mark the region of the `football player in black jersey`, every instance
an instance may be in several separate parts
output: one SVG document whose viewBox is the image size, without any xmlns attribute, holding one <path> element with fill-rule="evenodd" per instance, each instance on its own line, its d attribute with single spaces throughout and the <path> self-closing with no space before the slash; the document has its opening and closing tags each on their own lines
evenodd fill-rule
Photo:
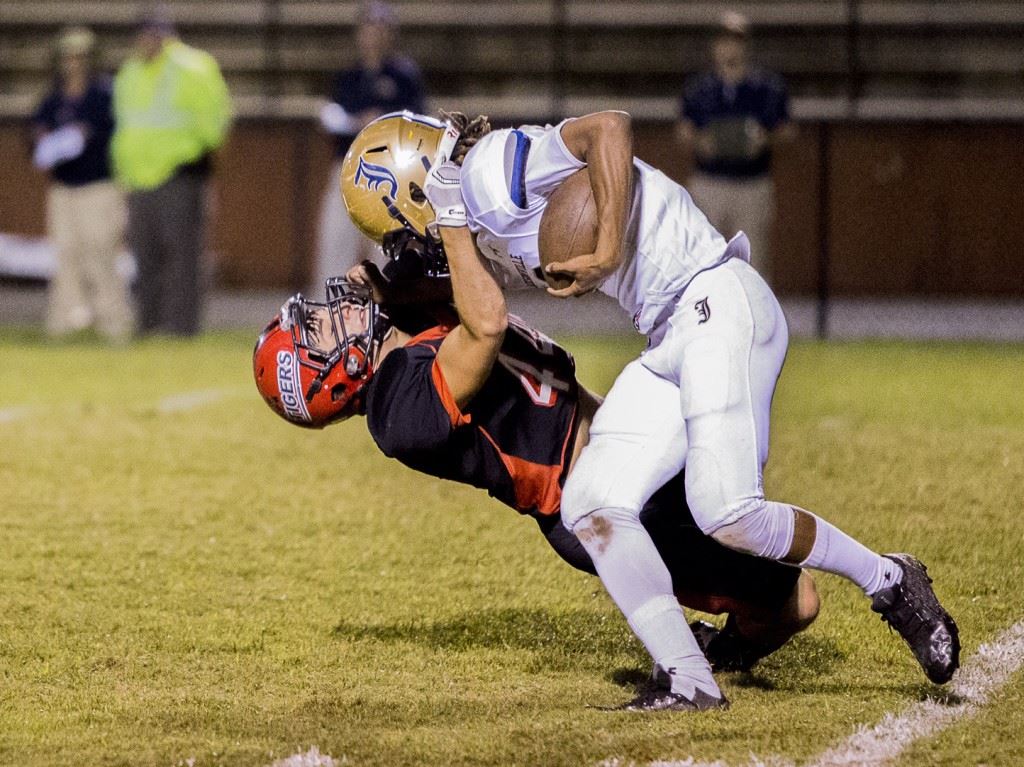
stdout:
<svg viewBox="0 0 1024 767">
<path fill-rule="evenodd" d="M 254 354 L 254 375 L 261 394 L 278 415 L 302 426 L 319 428 L 358 413 L 365 416 L 373 439 L 383 452 L 418 471 L 482 488 L 501 502 L 536 520 L 549 543 L 571 566 L 595 574 L 593 563 L 577 539 L 562 526 L 559 515 L 561 488 L 588 436 L 599 399 L 577 383 L 573 358 L 553 341 L 508 315 L 504 296 L 484 264 L 478 260 L 451 264 L 451 286 L 460 315 L 423 323 L 422 313 L 389 315 L 380 302 L 387 285 L 376 270 L 358 266 L 344 279 L 328 280 L 325 303 L 293 296 L 259 337 Z M 720 670 L 745 670 L 815 620 L 819 602 L 811 577 L 796 568 L 730 550 L 700 532 L 684 506 L 681 474 L 652 498 L 641 517 L 672 574 L 674 590 L 683 605 L 713 613 L 730 613 L 721 633 L 704 626 L 697 633 L 713 666 Z M 459 295 L 474 294 L 474 301 L 459 303 Z"/>
</svg>

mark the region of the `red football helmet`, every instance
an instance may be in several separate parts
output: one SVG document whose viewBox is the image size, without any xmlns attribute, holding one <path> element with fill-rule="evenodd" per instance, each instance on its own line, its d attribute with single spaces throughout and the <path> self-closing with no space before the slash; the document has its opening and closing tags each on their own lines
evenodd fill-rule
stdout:
<svg viewBox="0 0 1024 767">
<path fill-rule="evenodd" d="M 268 324 L 257 340 L 253 356 L 254 375 L 257 387 L 268 405 L 284 419 L 301 426 L 318 429 L 362 411 L 364 389 L 375 371 L 380 344 L 391 325 L 372 298 L 367 287 L 338 278 L 327 280 L 327 301 L 323 303 L 306 300 L 301 294 L 296 294 L 283 305 L 278 316 Z M 345 322 L 354 313 L 360 318 L 359 327 L 355 321 Z"/>
</svg>

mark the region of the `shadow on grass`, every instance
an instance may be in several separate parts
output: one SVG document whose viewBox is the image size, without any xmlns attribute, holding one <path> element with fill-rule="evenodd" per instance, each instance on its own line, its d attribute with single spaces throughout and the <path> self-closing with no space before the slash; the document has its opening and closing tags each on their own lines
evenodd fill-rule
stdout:
<svg viewBox="0 0 1024 767">
<path fill-rule="evenodd" d="M 644 657 L 643 648 L 633 637 L 625 623 L 613 616 L 579 610 L 567 611 L 506 608 L 474 611 L 445 621 L 436 621 L 421 619 L 388 624 L 361 624 L 342 620 L 332 631 L 335 637 L 348 640 L 372 640 L 387 643 L 413 643 L 436 649 L 463 651 L 478 649 L 518 649 L 534 651 L 544 656 L 544 660 L 554 669 L 576 667 L 582 659 L 590 657 L 597 661 L 606 656 L 624 653 Z"/>
<path fill-rule="evenodd" d="M 639 692 L 640 688 L 650 680 L 651 676 L 650 669 L 630 668 L 622 668 L 614 670 L 607 677 L 615 684 L 621 687 L 630 689 Z"/>
<path fill-rule="evenodd" d="M 787 688 L 817 682 L 831 673 L 835 667 L 847 658 L 834 639 L 803 633 L 794 637 L 780 649 L 763 659 L 750 672 L 738 672 L 735 677 L 736 684 L 745 687 L 773 690 L 783 686 Z M 785 680 L 781 686 L 779 680 Z"/>
<path fill-rule="evenodd" d="M 776 653 L 763 660 L 750 672 L 734 676 L 734 681 L 738 686 L 768 690 L 797 690 L 807 693 L 836 693 L 847 694 L 852 691 L 871 692 L 896 692 L 910 700 L 931 701 L 944 706 L 956 706 L 966 702 L 953 692 L 924 680 L 908 683 L 870 683 L 853 681 L 840 667 L 848 657 L 831 638 L 800 634 Z M 839 677 L 829 678 L 837 673 Z"/>
<path fill-rule="evenodd" d="M 460 652 L 478 649 L 514 649 L 532 651 L 548 670 L 572 670 L 582 665 L 608 668 L 608 657 L 625 654 L 636 658 L 636 666 L 616 668 L 606 677 L 619 686 L 633 689 L 646 681 L 650 673 L 650 662 L 642 647 L 618 617 L 581 610 L 557 611 L 537 608 L 531 609 L 504 608 L 474 611 L 443 621 L 417 619 L 385 624 L 360 623 L 342 620 L 332 630 L 334 637 L 351 641 L 370 640 L 389 644 L 410 643 L 436 649 Z M 752 671 L 729 675 L 738 686 L 767 690 L 784 689 L 822 689 L 823 681 L 846 657 L 832 639 L 801 634 L 777 652 L 761 661 Z"/>
<path fill-rule="evenodd" d="M 729 678 L 737 687 L 770 691 L 780 689 L 806 688 L 808 684 L 812 685 L 831 672 L 834 666 L 842 662 L 845 656 L 831 639 L 799 635 L 782 648 L 758 663 L 750 672 L 716 672 L 716 676 Z M 614 683 L 625 688 L 639 688 L 648 680 L 650 673 L 649 668 L 619 668 L 607 676 Z"/>
</svg>

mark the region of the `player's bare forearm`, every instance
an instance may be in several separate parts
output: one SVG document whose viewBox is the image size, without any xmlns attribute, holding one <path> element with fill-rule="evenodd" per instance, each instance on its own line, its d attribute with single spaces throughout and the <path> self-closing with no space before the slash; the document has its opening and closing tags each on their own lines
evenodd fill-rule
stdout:
<svg viewBox="0 0 1024 767">
<path fill-rule="evenodd" d="M 449 262 L 452 292 L 461 324 L 450 332 L 439 350 L 437 359 L 453 397 L 460 407 L 466 405 L 484 384 L 497 358 L 507 326 L 507 307 L 503 293 L 476 246 L 469 228 L 463 227 L 440 227 L 442 239 Z"/>
<path fill-rule="evenodd" d="M 560 289 L 549 288 L 547 292 L 558 297 L 578 296 L 593 290 L 620 267 L 625 257 L 624 241 L 632 194 L 633 167 L 631 118 L 625 112 L 600 112 L 566 122 L 561 129 L 562 138 L 570 152 L 579 159 L 587 163 L 589 179 L 594 198 L 598 223 L 596 245 L 593 253 L 581 255 L 546 267 L 549 273 L 568 275 L 573 281 L 568 287 Z"/>
<path fill-rule="evenodd" d="M 482 340 L 499 337 L 498 346 L 507 326 L 507 307 L 503 293 L 476 246 L 469 229 L 465 227 L 445 227 L 440 230 L 449 262 L 452 292 L 461 324 L 471 335 Z"/>
<path fill-rule="evenodd" d="M 599 228 L 597 244 L 594 255 L 594 265 L 610 274 L 616 270 L 623 260 L 623 248 L 631 197 L 633 157 L 633 134 L 630 116 L 626 112 L 610 111 L 591 114 L 565 124 L 562 129 L 562 136 L 568 149 L 578 158 L 586 162 L 596 205 Z"/>
</svg>

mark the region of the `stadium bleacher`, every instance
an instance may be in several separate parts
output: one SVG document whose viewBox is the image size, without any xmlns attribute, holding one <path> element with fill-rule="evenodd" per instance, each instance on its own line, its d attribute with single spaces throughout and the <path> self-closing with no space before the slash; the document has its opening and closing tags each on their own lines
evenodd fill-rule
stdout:
<svg viewBox="0 0 1024 767">
<path fill-rule="evenodd" d="M 901 115 L 918 111 L 939 116 L 1018 117 L 1024 113 L 1024 51 L 1018 43 L 1024 28 L 1024 4 L 1016 2 L 890 2 L 886 0 L 820 0 L 677 3 L 556 0 L 431 2 L 403 0 L 396 3 L 403 26 L 403 46 L 423 67 L 429 88 L 437 101 L 472 111 L 483 102 L 490 113 L 518 117 L 544 117 L 552 113 L 577 112 L 606 101 L 627 102 L 635 115 L 648 119 L 670 119 L 674 114 L 679 80 L 702 65 L 709 33 L 720 12 L 730 7 L 748 14 L 756 35 L 758 60 L 788 77 L 798 116 L 806 119 L 885 112 L 882 102 Z M 311 116 L 333 70 L 351 60 L 351 31 L 359 3 L 319 0 L 167 2 L 185 37 L 216 55 L 225 70 L 243 117 Z M 119 0 L 8 0 L 0 6 L 0 116 L 24 115 L 49 80 L 51 39 L 59 26 L 83 22 L 95 27 L 103 44 L 103 65 L 113 70 L 130 46 L 134 22 L 144 4 Z"/>
<path fill-rule="evenodd" d="M 671 136 L 684 78 L 705 65 L 708 40 L 721 13 L 730 8 L 747 14 L 754 32 L 754 59 L 786 76 L 792 96 L 792 113 L 801 127 L 797 143 L 776 153 L 778 287 L 783 294 L 894 295 L 1018 296 L 1020 290 L 1002 277 L 1005 268 L 1024 269 L 1024 222 L 1016 213 L 1024 203 L 1018 171 L 1024 161 L 1024 3 L 986 0 L 767 0 L 683 2 L 593 0 L 396 0 L 403 46 L 425 72 L 430 107 L 489 114 L 496 124 L 539 121 L 608 108 L 627 109 L 637 121 L 637 153 L 682 181 L 688 170 Z M 166 3 L 186 40 L 215 54 L 229 81 L 237 118 L 230 142 L 218 159 L 219 212 L 212 233 L 220 284 L 240 288 L 300 285 L 314 244 L 316 214 L 331 155 L 314 120 L 334 70 L 353 61 L 352 35 L 359 2 L 324 0 L 171 0 Z M 0 155 L 7 159 L 9 185 L 0 191 L 0 234 L 41 235 L 44 180 L 27 165 L 23 123 L 50 81 L 52 37 L 64 24 L 88 23 L 100 36 L 103 68 L 114 70 L 131 47 L 135 22 L 147 3 L 121 0 L 5 0 L 0 6 Z"/>
</svg>

